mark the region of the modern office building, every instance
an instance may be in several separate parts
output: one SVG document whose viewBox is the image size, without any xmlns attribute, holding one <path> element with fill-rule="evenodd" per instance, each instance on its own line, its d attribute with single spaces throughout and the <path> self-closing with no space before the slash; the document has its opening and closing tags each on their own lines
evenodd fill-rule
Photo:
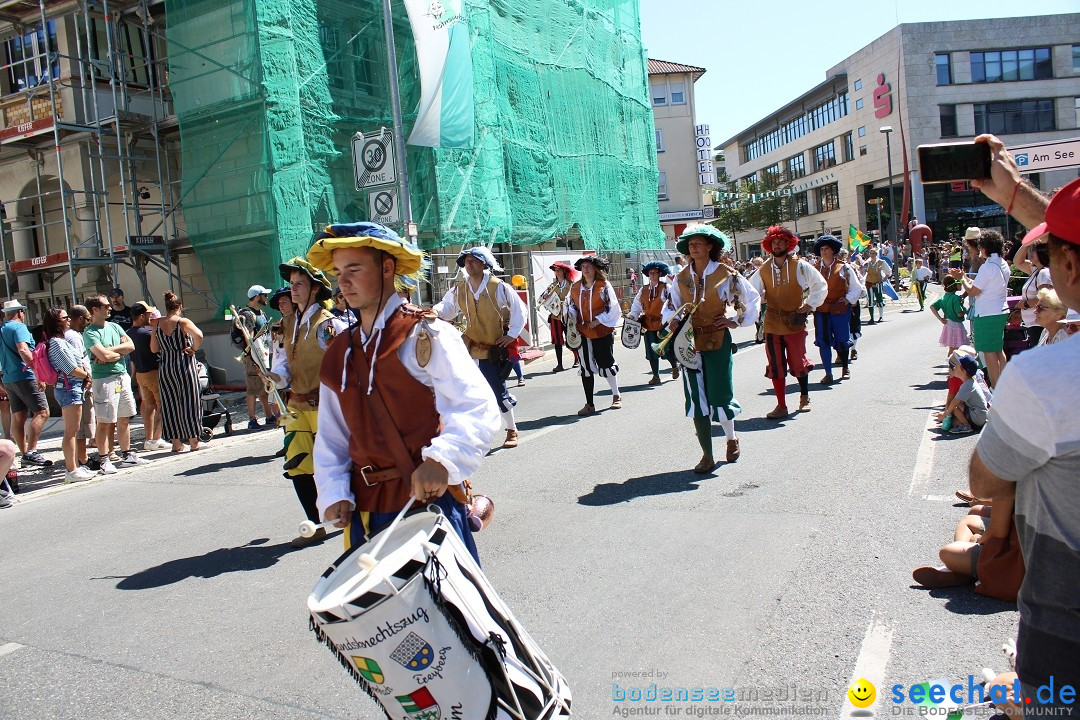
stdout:
<svg viewBox="0 0 1080 720">
<path fill-rule="evenodd" d="M 807 240 L 826 230 L 845 233 L 849 224 L 874 231 L 877 227 L 876 206 L 881 208 L 888 240 L 890 168 L 894 196 L 892 210 L 900 212 L 906 172 L 912 193 L 908 210 L 942 237 L 971 225 L 998 228 L 1011 236 L 1017 229 L 1000 208 L 963 182 L 921 185 L 916 150 L 918 145 L 969 140 L 986 131 L 1000 136 L 1009 147 L 1080 137 L 1080 14 L 901 24 L 825 72 L 823 82 L 717 147 L 724 152 L 728 177 L 762 189 L 771 174 L 788 195 L 783 204 L 784 221 Z M 1033 173 L 1028 177 L 1042 189 L 1052 189 L 1077 176 L 1075 167 Z M 759 227 L 738 238 L 741 255 L 758 252 Z M 879 207 L 867 202 L 876 198 L 884 199 Z"/>
<path fill-rule="evenodd" d="M 712 168 L 712 154 L 707 127 L 695 123 L 696 108 L 694 94 L 694 84 L 705 72 L 704 68 L 649 58 L 648 65 L 650 98 L 655 123 L 657 162 L 659 173 L 657 198 L 659 203 L 660 221 L 668 247 L 673 248 L 677 238 L 685 229 L 688 223 L 701 222 L 705 215 L 705 208 L 702 201 L 702 185 L 716 180 Z"/>
</svg>

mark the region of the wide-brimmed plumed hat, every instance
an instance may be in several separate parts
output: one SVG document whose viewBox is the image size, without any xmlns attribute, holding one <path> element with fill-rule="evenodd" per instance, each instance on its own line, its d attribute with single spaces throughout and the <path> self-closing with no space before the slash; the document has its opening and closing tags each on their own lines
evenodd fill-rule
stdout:
<svg viewBox="0 0 1080 720">
<path fill-rule="evenodd" d="M 328 225 L 319 235 L 308 252 L 307 259 L 314 266 L 333 275 L 333 250 L 354 247 L 368 247 L 385 252 L 396 260 L 395 287 L 400 290 L 416 287 L 421 277 L 431 264 L 427 255 L 415 245 L 403 239 L 390 228 L 375 222 L 362 221 L 353 223 L 339 223 Z M 412 282 L 405 282 L 403 278 L 411 278 Z"/>
<path fill-rule="evenodd" d="M 763 250 L 766 255 L 772 255 L 772 243 L 777 238 L 781 238 L 787 241 L 787 251 L 789 254 L 797 249 L 799 244 L 799 237 L 786 227 L 775 225 L 768 228 L 761 244 Z"/>
<path fill-rule="evenodd" d="M 332 290 L 331 283 L 323 272 L 303 258 L 297 256 L 279 265 L 279 273 L 284 281 L 289 282 L 291 273 L 296 270 L 305 273 L 317 289 L 316 302 L 323 302 L 332 298 Z"/>
<path fill-rule="evenodd" d="M 671 270 L 669 265 L 661 261 L 652 261 L 645 264 L 642 268 L 643 275 L 647 276 L 653 270 L 659 270 L 661 276 L 666 276 L 671 274 Z"/>
<path fill-rule="evenodd" d="M 568 263 L 564 261 L 556 261 L 548 268 L 552 270 L 561 269 L 566 271 L 568 280 L 572 280 L 576 279 L 576 270 Z"/>
<path fill-rule="evenodd" d="M 843 247 L 842 243 L 834 236 L 827 234 L 819 237 L 815 242 L 813 248 L 813 253 L 820 256 L 820 252 L 821 248 L 827 246 L 831 248 L 834 253 L 839 253 Z"/>
<path fill-rule="evenodd" d="M 578 270 L 581 270 L 583 264 L 587 262 L 592 264 L 596 269 L 606 273 L 610 267 L 609 261 L 605 258 L 599 256 L 591 255 L 589 256 L 584 256 L 575 261 L 574 267 Z"/>
<path fill-rule="evenodd" d="M 466 257 L 472 257 L 480 261 L 492 272 L 503 272 L 504 269 L 500 266 L 498 262 L 489 248 L 481 246 L 476 246 L 462 251 L 459 255 L 456 262 L 459 268 L 464 267 Z"/>
<path fill-rule="evenodd" d="M 684 255 L 688 255 L 689 238 L 696 236 L 704 237 L 714 244 L 718 245 L 722 251 L 731 249 L 733 244 L 729 237 L 718 230 L 713 226 L 708 224 L 702 224 L 688 229 L 681 234 L 676 245 L 677 252 Z"/>
</svg>

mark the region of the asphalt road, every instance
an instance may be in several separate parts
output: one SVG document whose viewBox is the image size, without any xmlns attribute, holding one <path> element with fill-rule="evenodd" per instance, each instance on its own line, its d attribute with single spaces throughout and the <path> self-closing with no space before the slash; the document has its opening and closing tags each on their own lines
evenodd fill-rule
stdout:
<svg viewBox="0 0 1080 720">
<path fill-rule="evenodd" d="M 525 388 L 516 389 L 522 445 L 490 454 L 474 483 L 498 505 L 494 524 L 477 537 L 485 570 L 496 588 L 572 685 L 576 718 L 598 718 L 636 709 L 689 717 L 795 704 L 823 717 L 848 717 L 847 686 L 861 676 L 878 686 L 877 715 L 892 714 L 888 687 L 942 678 L 959 683 L 984 666 L 1005 669 L 1000 643 L 1016 633 L 1016 607 L 978 596 L 969 588 L 930 592 L 912 587 L 911 568 L 932 561 L 966 508 L 955 505 L 951 493 L 966 486 L 965 467 L 976 438 L 927 431 L 928 415 L 945 397 L 944 354 L 935 344 L 939 327 L 928 313 L 890 311 L 886 323 L 866 329 L 851 379 L 831 388 L 812 385 L 813 411 L 778 423 L 763 418 L 774 406 L 762 351 L 748 330 L 737 331 L 736 393 L 746 411 L 737 422 L 743 458 L 704 478 L 688 472 L 700 456 L 689 420 L 683 418 L 681 382 L 649 388 L 643 351 L 617 350 L 625 408 L 582 420 L 574 414 L 583 402 L 579 378 L 570 372 L 553 375 L 551 358 L 530 364 Z M 205 452 L 158 458 L 147 467 L 24 501 L 0 513 L 0 718 L 381 718 L 381 714 L 308 630 L 306 600 L 314 581 L 342 549 L 340 537 L 298 552 L 287 545 L 302 514 L 276 459 L 280 434 L 239 433 Z M 735 702 L 632 703 L 614 697 L 653 684 L 673 688 L 733 688 Z M 716 428 L 717 455 L 723 455 L 722 431 Z M 605 389 L 597 407 L 610 404 Z"/>
</svg>

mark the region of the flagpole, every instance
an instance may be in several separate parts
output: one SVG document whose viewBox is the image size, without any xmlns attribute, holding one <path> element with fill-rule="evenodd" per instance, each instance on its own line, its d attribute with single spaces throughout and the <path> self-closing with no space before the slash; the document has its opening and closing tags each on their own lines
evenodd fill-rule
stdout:
<svg viewBox="0 0 1080 720">
<path fill-rule="evenodd" d="M 389 84 L 395 140 L 394 144 L 398 178 L 399 206 L 402 215 L 403 235 L 408 235 L 411 242 L 416 242 L 413 220 L 403 125 L 398 68 L 391 9 L 391 0 L 383 0 L 384 20 L 384 31 L 388 57 Z"/>
</svg>

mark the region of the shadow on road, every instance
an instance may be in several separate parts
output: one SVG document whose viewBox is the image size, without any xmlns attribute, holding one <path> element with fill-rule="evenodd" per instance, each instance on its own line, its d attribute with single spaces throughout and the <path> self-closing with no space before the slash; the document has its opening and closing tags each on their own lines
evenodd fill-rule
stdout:
<svg viewBox="0 0 1080 720">
<path fill-rule="evenodd" d="M 251 456 L 238 458 L 221 462 L 207 464 L 202 466 L 189 469 L 182 472 L 176 473 L 176 476 L 183 476 L 188 477 L 214 473 L 223 470 L 263 464 L 276 459 L 272 456 L 268 455 L 259 457 Z"/>
<path fill-rule="evenodd" d="M 942 390 L 947 389 L 948 385 L 947 379 L 939 379 L 937 380 L 932 380 L 925 383 L 912 385 L 910 387 L 914 389 L 925 390 Z"/>
<path fill-rule="evenodd" d="M 955 614 L 984 616 L 1007 612 L 1015 612 L 1017 608 L 1016 603 L 1009 603 L 975 593 L 973 584 L 962 586 L 929 590 L 928 593 L 931 597 L 946 600 L 944 608 Z M 916 585 L 912 585 L 916 589 L 926 589 Z"/>
<path fill-rule="evenodd" d="M 284 555 L 297 550 L 287 542 L 275 545 L 266 545 L 268 538 L 259 538 L 241 546 L 217 549 L 199 556 L 171 560 L 160 565 L 140 571 L 121 580 L 115 587 L 121 590 L 143 590 L 170 585 L 193 577 L 212 578 L 225 573 L 257 570 L 271 567 Z"/>
<path fill-rule="evenodd" d="M 690 491 L 699 489 L 698 482 L 704 478 L 689 471 L 683 472 L 667 472 L 629 479 L 621 483 L 605 483 L 596 485 L 590 493 L 579 497 L 578 504 L 597 507 L 618 504 L 639 497 L 662 495 Z"/>
<path fill-rule="evenodd" d="M 551 426 L 560 426 L 572 424 L 580 420 L 576 414 L 564 416 L 551 416 L 524 421 L 517 422 L 517 427 L 520 432 L 524 432 L 541 429 Z"/>
</svg>

